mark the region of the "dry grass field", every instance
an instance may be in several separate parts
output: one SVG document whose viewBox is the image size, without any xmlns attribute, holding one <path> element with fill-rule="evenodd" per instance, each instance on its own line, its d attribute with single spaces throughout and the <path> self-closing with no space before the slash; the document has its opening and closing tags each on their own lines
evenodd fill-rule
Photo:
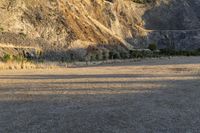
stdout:
<svg viewBox="0 0 200 133">
<path fill-rule="evenodd" d="M 136 132 L 141 133 L 146 133 L 150 132 L 157 133 L 196 133 L 200 131 L 200 57 L 174 57 L 170 59 L 157 59 L 145 60 L 138 62 L 129 62 L 96 66 L 73 68 L 45 70 L 8 70 L 0 71 L 0 133 L 132 133 Z"/>
</svg>

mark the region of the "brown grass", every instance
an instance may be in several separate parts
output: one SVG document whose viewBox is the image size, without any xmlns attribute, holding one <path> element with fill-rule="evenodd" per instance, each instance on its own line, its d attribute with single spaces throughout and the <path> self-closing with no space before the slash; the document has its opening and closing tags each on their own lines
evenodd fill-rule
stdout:
<svg viewBox="0 0 200 133">
<path fill-rule="evenodd" d="M 13 62 L 8 62 L 6 63 L 0 62 L 0 70 L 13 70 L 28 69 L 55 69 L 64 67 L 67 64 L 61 64 L 57 62 L 49 62 L 39 63 L 25 62 L 21 63 L 19 62 L 15 62 L 11 61 Z"/>
<path fill-rule="evenodd" d="M 126 61 L 123 63 L 107 64 L 96 66 L 71 68 L 45 69 L 5 70 L 0 72 L 0 131 L 5 132 L 50 132 L 74 132 L 78 133 L 97 132 L 122 132 L 126 133 L 139 132 L 199 132 L 200 116 L 199 117 L 200 103 L 200 91 L 199 87 L 200 83 L 200 57 L 175 57 L 170 59 L 155 59 L 143 60 L 139 62 L 130 62 Z"/>
</svg>

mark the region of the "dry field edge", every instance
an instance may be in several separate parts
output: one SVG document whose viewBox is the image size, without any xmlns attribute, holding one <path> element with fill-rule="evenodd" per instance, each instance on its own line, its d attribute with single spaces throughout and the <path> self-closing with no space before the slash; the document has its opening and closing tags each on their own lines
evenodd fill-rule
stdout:
<svg viewBox="0 0 200 133">
<path fill-rule="evenodd" d="M 147 59 L 136 62 L 129 62 L 129 61 L 104 64 L 93 66 L 76 67 L 70 68 L 36 69 L 10 70 L 0 70 L 0 132 L 17 133 L 53 133 L 57 132 L 82 133 L 107 133 L 160 132 L 166 133 L 177 132 L 200 132 L 200 114 L 200 57 L 174 57 L 170 59 Z"/>
</svg>

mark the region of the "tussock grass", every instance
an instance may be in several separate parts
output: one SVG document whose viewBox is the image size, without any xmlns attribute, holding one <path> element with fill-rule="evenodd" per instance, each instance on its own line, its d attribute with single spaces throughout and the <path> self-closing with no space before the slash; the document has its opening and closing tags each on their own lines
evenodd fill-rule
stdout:
<svg viewBox="0 0 200 133">
<path fill-rule="evenodd" d="M 47 62 L 41 63 L 25 62 L 21 63 L 17 62 L 0 62 L 0 70 L 12 70 L 16 69 L 14 70 L 27 69 L 53 69 L 65 67 L 68 65 L 61 64 L 57 62 Z"/>
</svg>

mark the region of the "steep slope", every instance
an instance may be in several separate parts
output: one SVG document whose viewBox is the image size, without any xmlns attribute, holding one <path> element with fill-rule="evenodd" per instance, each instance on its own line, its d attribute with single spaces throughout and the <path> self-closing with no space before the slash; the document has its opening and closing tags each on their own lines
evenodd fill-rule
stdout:
<svg viewBox="0 0 200 133">
<path fill-rule="evenodd" d="M 1 6 L 0 11 L 1 9 L 0 15 L 2 19 L 0 19 L 0 27 L 3 32 L 4 36 L 0 37 L 2 43 L 16 43 L 13 39 L 8 36 L 6 38 L 5 35 L 10 33 L 25 36 L 28 41 L 34 43 L 29 45 L 38 45 L 42 46 L 45 51 L 56 53 L 62 53 L 69 49 L 86 49 L 90 45 L 102 45 L 109 48 L 118 47 L 118 50 L 133 49 L 132 45 L 127 42 L 124 38 L 132 38 L 134 32 L 134 22 L 141 18 L 133 17 L 131 12 L 134 12 L 134 6 L 129 6 L 129 4 L 135 4 L 130 1 L 125 2 L 121 0 L 114 2 L 112 2 L 101 0 L 94 1 L 90 0 L 62 0 L 58 1 L 52 0 L 43 0 L 42 2 L 38 0 L 32 0 L 28 1 L 22 0 L 3 0 L 0 4 Z M 85 45 L 81 45 L 78 47 L 72 44 L 77 44 L 77 41 Z M 25 44 L 20 42 L 17 45 Z"/>
<path fill-rule="evenodd" d="M 199 16 L 200 10 L 200 1 L 198 0 L 161 0 L 154 5 L 154 7 L 147 11 L 145 13 L 143 16 L 144 21 L 146 22 L 145 27 L 145 28 L 149 29 L 158 30 L 186 30 L 200 28 L 200 14 Z"/>
<path fill-rule="evenodd" d="M 187 49 L 195 49 L 199 48 L 200 36 L 199 30 L 195 30 L 200 28 L 200 19 L 199 10 L 200 4 L 199 0 L 161 0 L 143 1 L 138 3 L 133 0 L 41 0 L 0 0 L 0 43 L 17 45 L 41 47 L 43 49 L 45 57 L 53 59 L 64 57 L 68 58 L 72 53 L 75 54 L 75 58 L 84 58 L 88 53 L 88 47 L 91 46 L 112 51 L 123 52 L 135 48 L 146 48 L 149 43 L 157 43 L 160 48 L 169 47 L 170 44 L 174 46 L 170 48 Z M 191 40 L 193 40 L 194 44 L 191 44 Z"/>
</svg>

